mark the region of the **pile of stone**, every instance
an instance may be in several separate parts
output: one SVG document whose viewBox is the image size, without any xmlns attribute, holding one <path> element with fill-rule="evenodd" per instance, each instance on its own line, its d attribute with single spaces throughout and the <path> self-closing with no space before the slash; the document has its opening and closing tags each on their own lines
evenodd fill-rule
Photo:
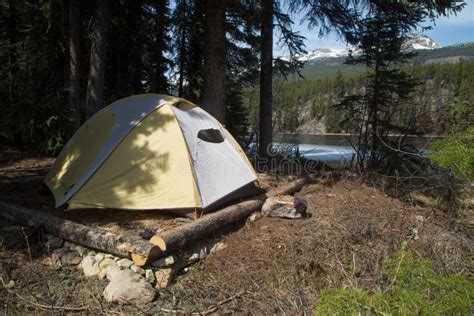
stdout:
<svg viewBox="0 0 474 316">
<path fill-rule="evenodd" d="M 45 245 L 50 251 L 51 255 L 46 258 L 42 263 L 56 269 L 66 266 L 76 266 L 81 269 L 86 277 L 97 277 L 102 280 L 107 280 L 108 284 L 103 291 L 103 295 L 106 301 L 122 304 L 142 304 L 150 302 L 155 298 L 156 292 L 170 285 L 178 274 L 187 272 L 189 266 L 203 259 L 209 254 L 222 249 L 226 247 L 224 243 L 216 239 L 203 241 L 177 255 L 170 255 L 153 262 L 147 267 L 139 267 L 127 258 L 119 258 L 109 254 L 92 251 L 79 245 L 63 241 L 57 237 L 46 235 Z"/>
</svg>

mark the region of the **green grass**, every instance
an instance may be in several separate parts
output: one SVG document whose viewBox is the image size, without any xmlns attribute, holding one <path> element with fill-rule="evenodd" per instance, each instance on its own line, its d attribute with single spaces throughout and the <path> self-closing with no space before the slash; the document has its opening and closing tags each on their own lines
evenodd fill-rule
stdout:
<svg viewBox="0 0 474 316">
<path fill-rule="evenodd" d="M 441 167 L 450 168 L 456 176 L 462 179 L 466 179 L 470 181 L 474 181 L 474 127 L 470 127 L 467 131 L 457 133 L 445 139 L 434 142 L 433 145 L 434 152 L 429 155 L 430 159 Z"/>
<path fill-rule="evenodd" d="M 466 315 L 474 313 L 474 283 L 465 277 L 458 275 L 443 276 L 435 272 L 430 261 L 425 259 L 415 259 L 405 244 L 399 252 L 395 253 L 393 257 L 383 263 L 384 273 L 388 281 L 388 285 L 385 291 L 370 293 L 361 289 L 326 289 L 322 291 L 320 301 L 316 308 L 316 315 L 327 315 L 342 314 L 354 315 L 358 314 L 379 315 L 385 314 L 400 315 L 439 315 L 444 314 Z"/>
</svg>

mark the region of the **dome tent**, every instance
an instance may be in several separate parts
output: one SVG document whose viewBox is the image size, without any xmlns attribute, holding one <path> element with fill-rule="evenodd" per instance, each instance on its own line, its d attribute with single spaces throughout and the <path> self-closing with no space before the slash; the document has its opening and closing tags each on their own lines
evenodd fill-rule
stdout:
<svg viewBox="0 0 474 316">
<path fill-rule="evenodd" d="M 57 207 L 69 202 L 69 209 L 100 208 L 131 209 L 143 210 L 150 209 L 164 209 L 168 210 L 198 208 L 207 209 L 247 194 L 257 177 L 245 154 L 231 135 L 216 119 L 199 107 L 183 99 L 157 94 L 144 94 L 121 99 L 102 109 L 81 126 L 62 150 L 46 177 L 45 183 L 53 193 Z"/>
</svg>

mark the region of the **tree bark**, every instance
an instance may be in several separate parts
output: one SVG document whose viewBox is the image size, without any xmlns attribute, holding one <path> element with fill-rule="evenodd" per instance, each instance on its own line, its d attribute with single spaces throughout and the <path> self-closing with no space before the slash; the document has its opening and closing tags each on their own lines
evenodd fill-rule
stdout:
<svg viewBox="0 0 474 316">
<path fill-rule="evenodd" d="M 70 0 L 69 19 L 70 24 L 69 29 L 69 63 L 70 67 L 69 72 L 69 106 L 73 111 L 75 120 L 74 125 L 74 131 L 80 127 L 81 123 L 80 98 L 80 5 L 79 0 Z"/>
<path fill-rule="evenodd" d="M 149 256 L 156 256 L 157 252 L 161 252 L 159 248 L 142 239 L 139 239 L 117 235 L 99 228 L 95 228 L 71 221 L 59 218 L 46 213 L 0 201 L 0 217 L 25 226 L 41 227 L 48 233 L 72 242 L 102 251 L 107 252 L 120 257 L 132 258 L 138 264 L 143 265 Z M 135 258 L 139 258 L 138 262 Z"/>
<path fill-rule="evenodd" d="M 14 104 L 16 101 L 16 97 L 14 81 L 15 69 L 16 71 L 17 56 L 16 41 L 18 40 L 17 31 L 17 11 L 15 6 L 16 0 L 9 0 L 8 3 L 9 10 L 8 17 L 8 62 L 9 66 L 8 77 L 8 95 L 10 104 Z"/>
<path fill-rule="evenodd" d="M 184 93 L 184 83 L 185 61 L 185 29 L 183 25 L 182 24 L 181 29 L 179 43 L 179 70 L 178 91 L 178 97 L 183 97 Z"/>
<path fill-rule="evenodd" d="M 263 4 L 262 13 L 261 36 L 261 60 L 260 83 L 260 100 L 259 123 L 259 153 L 260 157 L 267 157 L 268 155 L 267 149 L 268 149 L 272 141 L 272 75 L 273 43 L 273 0 L 262 0 Z"/>
<path fill-rule="evenodd" d="M 204 70 L 204 85 L 202 103 L 202 107 L 221 122 L 224 122 L 225 117 L 225 71 L 226 49 L 225 26 L 225 0 L 205 0 L 205 47 Z"/>
<path fill-rule="evenodd" d="M 87 117 L 89 118 L 103 106 L 103 97 L 104 81 L 106 65 L 107 34 L 109 14 L 110 12 L 110 0 L 98 0 L 98 5 L 95 19 L 91 37 L 90 64 L 86 96 L 86 101 Z"/>
</svg>

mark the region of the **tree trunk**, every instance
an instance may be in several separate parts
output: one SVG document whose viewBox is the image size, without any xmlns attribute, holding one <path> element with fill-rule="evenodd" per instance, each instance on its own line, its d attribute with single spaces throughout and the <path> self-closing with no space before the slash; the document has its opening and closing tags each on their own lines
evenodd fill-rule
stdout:
<svg viewBox="0 0 474 316">
<path fill-rule="evenodd" d="M 69 106 L 73 111 L 75 120 L 74 127 L 74 131 L 80 127 L 81 123 L 80 98 L 80 5 L 79 0 L 70 0 L 69 17 L 70 24 L 69 31 L 70 31 L 69 38 L 69 62 L 70 66 L 69 73 Z"/>
<path fill-rule="evenodd" d="M 204 70 L 204 84 L 202 104 L 203 108 L 221 122 L 224 122 L 225 108 L 225 65 L 226 53 L 225 22 L 225 0 L 205 0 L 205 47 Z"/>
<path fill-rule="evenodd" d="M 9 10 L 8 17 L 8 62 L 9 66 L 8 77 L 8 96 L 10 104 L 14 104 L 16 101 L 15 93 L 14 78 L 17 60 L 16 40 L 18 40 L 17 31 L 17 25 L 16 16 L 17 14 L 15 4 L 16 0 L 9 0 L 8 3 Z"/>
<path fill-rule="evenodd" d="M 260 100 L 259 123 L 259 153 L 260 157 L 267 157 L 268 155 L 267 149 L 268 149 L 272 141 L 272 77 L 273 41 L 273 0 L 262 0 L 263 4 L 262 13 L 261 36 L 261 60 L 260 83 Z"/>
<path fill-rule="evenodd" d="M 196 1 L 194 3 L 193 9 L 190 15 L 190 25 L 193 26 L 189 28 L 189 44 L 187 54 L 188 61 L 185 67 L 186 79 L 189 81 L 184 93 L 184 97 L 195 103 L 199 103 L 202 101 L 203 83 L 204 46 L 205 28 L 205 1 L 203 0 Z"/>
<path fill-rule="evenodd" d="M 183 97 L 184 91 L 184 80 L 185 58 L 185 29 L 183 25 L 181 25 L 180 39 L 179 46 L 179 71 L 178 92 L 178 97 Z"/>
<path fill-rule="evenodd" d="M 72 242 L 112 254 L 121 257 L 132 258 L 138 265 L 143 265 L 148 257 L 156 257 L 161 251 L 158 247 L 151 244 L 146 240 L 117 235 L 102 229 L 88 226 L 75 222 L 56 217 L 46 213 L 0 201 L 0 217 L 21 225 L 36 227 L 40 227 L 48 233 Z"/>
<path fill-rule="evenodd" d="M 152 74 L 152 89 L 157 93 L 167 93 L 169 89 L 168 78 L 167 80 L 166 73 L 169 66 L 169 62 L 165 57 L 169 49 L 168 44 L 171 40 L 168 33 L 170 28 L 169 7 L 168 0 L 159 0 L 154 2 L 153 7 L 155 8 L 156 12 L 154 24 L 154 42 L 152 55 L 154 59 L 153 68 L 151 72 Z"/>
<path fill-rule="evenodd" d="M 101 108 L 103 104 L 103 97 L 104 81 L 106 65 L 107 34 L 108 22 L 110 10 L 110 0 L 98 0 L 98 6 L 91 37 L 90 61 L 90 65 L 86 96 L 86 100 L 87 118 L 91 116 Z"/>
</svg>

